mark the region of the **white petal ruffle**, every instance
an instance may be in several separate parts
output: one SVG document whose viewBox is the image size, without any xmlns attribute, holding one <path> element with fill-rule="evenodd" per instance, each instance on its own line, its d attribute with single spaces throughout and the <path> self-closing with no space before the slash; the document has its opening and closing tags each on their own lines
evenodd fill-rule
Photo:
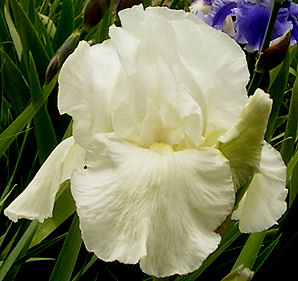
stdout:
<svg viewBox="0 0 298 281">
<path fill-rule="evenodd" d="M 144 11 L 142 6 L 135 6 L 131 9 L 124 10 L 119 13 L 123 28 L 114 27 L 110 29 L 111 41 L 117 50 L 122 66 L 131 77 L 127 80 L 132 81 L 131 84 L 139 93 L 143 97 L 150 93 L 155 92 L 161 95 L 172 95 L 174 91 L 190 95 L 200 107 L 203 115 L 203 135 L 206 140 L 206 146 L 214 145 L 218 137 L 224 133 L 233 125 L 247 101 L 246 85 L 249 77 L 245 55 L 237 43 L 223 33 L 214 29 L 207 25 L 192 14 L 160 7 L 148 8 Z"/>
<path fill-rule="evenodd" d="M 112 131 L 110 115 L 110 102 L 111 94 L 115 89 L 116 81 L 120 72 L 120 63 L 116 52 L 110 44 L 109 39 L 103 43 L 91 46 L 85 41 L 81 41 L 76 49 L 68 58 L 63 65 L 58 80 L 59 84 L 58 103 L 58 107 L 61 114 L 66 113 L 73 117 L 73 134 L 76 141 L 83 147 L 88 148 L 88 143 L 91 136 L 97 133 L 104 133 Z"/>
<path fill-rule="evenodd" d="M 145 149 L 119 139 L 113 134 L 99 134 L 94 137 L 91 148 L 86 155 L 87 169 L 76 170 L 73 174 L 71 179 L 72 185 L 71 190 L 76 203 L 83 240 L 88 250 L 94 252 L 97 256 L 106 261 L 118 260 L 123 263 L 136 263 L 140 260 L 141 269 L 148 274 L 161 277 L 177 274 L 185 274 L 198 268 L 210 253 L 214 251 L 220 241 L 220 236 L 214 232 L 230 213 L 234 203 L 234 189 L 229 164 L 217 149 L 207 148 L 199 150 L 191 149 L 174 152 L 168 144 L 156 144 L 160 149 Z"/>
<path fill-rule="evenodd" d="M 84 155 L 85 151 L 77 144 L 74 141 L 73 137 L 69 137 L 60 143 L 52 152 L 39 170 L 34 178 L 23 192 L 5 209 L 4 214 L 9 217 L 12 221 L 16 222 L 19 218 L 24 218 L 32 220 L 37 219 L 42 223 L 45 219 L 51 217 L 55 201 L 55 197 L 61 183 L 67 179 L 69 179 L 72 171 L 76 168 L 83 166 L 84 160 Z"/>
<path fill-rule="evenodd" d="M 283 215 L 287 208 L 287 205 L 285 200 L 287 195 L 286 182 L 286 167 L 279 152 L 266 143 L 263 147 L 262 152 L 259 172 L 254 175 L 253 179 L 239 205 L 238 209 L 233 213 L 232 218 L 238 220 L 239 220 L 239 227 L 240 231 L 246 233 L 263 231 L 276 224 L 278 219 Z"/>
</svg>

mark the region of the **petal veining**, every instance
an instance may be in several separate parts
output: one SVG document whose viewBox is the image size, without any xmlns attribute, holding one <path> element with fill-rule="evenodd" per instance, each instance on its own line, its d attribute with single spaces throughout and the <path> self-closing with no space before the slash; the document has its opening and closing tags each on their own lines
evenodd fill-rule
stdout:
<svg viewBox="0 0 298 281">
<path fill-rule="evenodd" d="M 72 171 L 79 166 L 83 166 L 84 160 L 84 155 L 85 151 L 79 145 L 75 143 L 73 137 L 70 137 L 59 144 L 53 151 L 44 163 L 33 179 L 27 187 L 4 211 L 5 215 L 15 222 L 21 218 L 32 219 L 30 220 L 36 219 L 42 222 L 47 218 L 51 217 L 54 205 L 56 193 L 57 193 L 60 185 L 64 180 L 69 179 Z"/>
<path fill-rule="evenodd" d="M 216 249 L 221 237 L 214 232 L 230 213 L 234 202 L 234 189 L 229 164 L 219 151 L 213 148 L 195 149 L 188 149 L 175 152 L 165 145 L 156 146 L 152 149 L 145 149 L 119 139 L 113 134 L 99 134 L 94 137 L 91 148 L 87 153 L 87 169 L 76 170 L 71 179 L 73 196 L 75 200 L 79 217 L 83 240 L 88 250 L 94 252 L 97 256 L 106 261 L 118 260 L 124 263 L 136 263 L 140 260 L 141 269 L 148 274 L 161 277 L 177 274 L 185 274 L 198 268 L 207 256 Z"/>
</svg>

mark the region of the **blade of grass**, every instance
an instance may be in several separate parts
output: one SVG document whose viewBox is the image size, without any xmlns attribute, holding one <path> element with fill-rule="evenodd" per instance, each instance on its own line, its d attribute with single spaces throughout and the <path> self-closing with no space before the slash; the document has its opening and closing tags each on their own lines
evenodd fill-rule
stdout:
<svg viewBox="0 0 298 281">
<path fill-rule="evenodd" d="M 29 263 L 27 262 L 43 261 L 55 261 L 55 258 L 38 257 L 33 257 L 35 258 L 30 258 L 25 262 Z"/>
<path fill-rule="evenodd" d="M 28 130 L 26 130 L 25 135 L 23 139 L 22 144 L 20 150 L 19 154 L 18 152 L 18 157 L 17 161 L 15 165 L 15 167 L 11 176 L 0 198 L 1 200 L 5 195 L 5 198 L 7 198 L 12 190 L 11 187 L 13 183 L 16 173 L 17 169 L 19 168 L 19 164 L 24 151 L 24 149 L 29 133 L 30 124 L 27 125 Z M 2 212 L 3 205 L 2 207 L 0 203 L 0 212 Z"/>
<path fill-rule="evenodd" d="M 39 31 L 39 37 L 40 37 L 42 42 L 49 57 L 49 58 L 53 57 L 54 53 L 50 37 L 51 37 L 50 33 L 50 29 L 48 30 L 42 21 L 41 16 L 38 14 L 36 14 L 35 27 L 35 29 Z"/>
<path fill-rule="evenodd" d="M 298 77 L 296 77 L 293 88 L 292 93 L 287 123 L 284 137 L 284 141 L 282 144 L 281 149 L 280 151 L 284 161 L 287 164 L 290 160 L 292 156 L 295 147 L 296 135 L 297 131 L 298 113 Z M 297 69 L 298 71 L 298 67 L 297 65 Z"/>
<path fill-rule="evenodd" d="M 3 87 L 12 107 L 13 111 L 16 115 L 20 114 L 25 108 L 28 104 L 29 96 L 29 88 L 20 70 L 17 66 L 9 56 L 4 50 L 0 48 L 0 53 L 4 60 L 2 74 L 3 72 Z"/>
<path fill-rule="evenodd" d="M 270 255 L 274 249 L 275 247 L 278 243 L 280 239 L 281 235 L 278 236 L 278 237 L 271 242 L 269 246 L 267 246 L 265 250 L 260 254 L 256 260 L 254 268 L 254 271 L 257 272 L 261 267 Z"/>
<path fill-rule="evenodd" d="M 40 81 L 43 81 L 45 71 L 49 62 L 49 54 L 47 54 L 46 50 L 39 36 L 37 31 L 25 12 L 20 4 L 15 0 L 9 0 L 10 4 L 14 17 L 17 30 L 20 37 L 21 42 L 23 51 L 23 56 L 27 65 L 29 65 L 28 60 L 29 62 L 29 50 L 32 54 L 36 64 L 38 73 L 39 75 Z"/>
<path fill-rule="evenodd" d="M 296 162 L 296 164 L 293 170 L 293 172 L 290 183 L 289 190 L 289 207 L 291 207 L 295 199 L 298 192 L 298 162 Z"/>
<path fill-rule="evenodd" d="M 56 51 L 70 35 L 74 30 L 74 11 L 73 4 L 71 0 L 63 0 L 60 19 L 58 24 L 57 27 L 55 35 L 52 42 L 53 48 Z"/>
<path fill-rule="evenodd" d="M 294 169 L 298 162 L 298 151 L 297 149 L 294 155 L 291 159 L 288 164 L 287 171 L 287 176 L 286 181 L 287 185 L 288 185 L 292 177 Z"/>
<path fill-rule="evenodd" d="M 1 42 L 6 42 L 10 40 L 10 36 L 7 24 L 6 23 L 3 11 L 2 10 L 1 8 L 0 11 L 0 27 L 1 25 L 0 34 L 0 42 L 3 43 Z"/>
<path fill-rule="evenodd" d="M 283 99 L 288 80 L 289 68 L 289 55 L 288 53 L 276 78 L 271 84 L 269 90 L 270 97 L 274 100 L 273 101 L 272 110 L 270 115 L 267 127 L 267 130 L 265 134 L 265 141 L 270 142 L 274 133 L 276 126 L 276 121 L 277 121 L 280 109 Z"/>
<path fill-rule="evenodd" d="M 26 245 L 31 240 L 38 225 L 38 221 L 33 221 L 28 228 L 22 237 L 3 264 L 0 269 L 0 281 L 1 281 L 5 278 L 6 274 L 7 274 L 22 250 Z"/>
<path fill-rule="evenodd" d="M 14 45 L 19 61 L 21 61 L 22 51 L 22 46 L 20 38 L 18 33 L 11 18 L 10 14 L 8 10 L 8 2 L 6 1 L 4 5 L 4 13 L 6 21 L 11 37 L 13 41 Z"/>
<path fill-rule="evenodd" d="M 43 105 L 36 114 L 33 119 L 34 121 L 34 132 L 36 137 L 39 159 L 41 164 L 44 162 L 50 153 L 55 147 L 57 143 L 55 132 L 49 115 L 45 105 Z M 32 103 L 35 105 L 39 100 L 42 96 L 42 90 L 40 85 L 36 67 L 31 53 L 29 55 L 29 70 L 30 68 L 29 76 L 31 95 L 32 99 Z"/>
<path fill-rule="evenodd" d="M 50 277 L 49 281 L 65 281 L 70 280 L 81 246 L 82 242 L 81 237 L 81 233 L 79 227 L 79 217 L 75 214 L 67 236 L 65 240 L 62 248 L 54 268 Z"/>
<path fill-rule="evenodd" d="M 35 256 L 43 252 L 52 246 L 64 239 L 68 235 L 65 233 L 46 242 L 36 246 L 30 249 L 26 254 L 18 258 L 17 261 L 19 263 L 25 262 L 27 260 L 31 257 Z"/>
<path fill-rule="evenodd" d="M 84 265 L 77 275 L 71 280 L 74 281 L 78 281 L 81 277 L 81 276 L 85 274 L 89 269 L 97 260 L 97 259 L 96 255 L 93 255 L 90 261 L 85 265 Z"/>
<path fill-rule="evenodd" d="M 26 108 L 4 131 L 0 134 L 0 157 L 2 156 L 4 152 L 8 149 L 11 144 L 16 138 L 19 132 L 23 130 L 23 129 L 34 116 L 38 111 L 41 106 L 43 105 L 54 88 L 57 82 L 57 74 L 52 80 L 51 82 L 46 85 L 43 89 L 43 94 L 35 104 L 32 103 L 28 106 Z"/>
</svg>

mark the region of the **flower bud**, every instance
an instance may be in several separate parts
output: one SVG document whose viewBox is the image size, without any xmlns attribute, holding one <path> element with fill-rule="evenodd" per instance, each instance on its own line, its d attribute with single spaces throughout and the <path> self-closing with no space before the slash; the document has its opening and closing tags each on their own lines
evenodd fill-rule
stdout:
<svg viewBox="0 0 298 281">
<path fill-rule="evenodd" d="M 224 281 L 250 281 L 252 278 L 254 274 L 255 273 L 248 268 L 247 268 L 242 265 L 241 265 L 235 269 L 221 280 Z"/>
<path fill-rule="evenodd" d="M 135 5 L 138 5 L 144 2 L 144 0 L 117 0 L 116 8 L 116 12 L 118 15 L 118 12 L 124 9 L 129 8 L 130 8 Z"/>
<path fill-rule="evenodd" d="M 64 62 L 67 58 L 74 50 L 77 47 L 81 33 L 81 31 L 80 30 L 76 30 L 68 37 L 64 43 L 60 48 L 57 53 L 52 59 L 49 64 L 46 70 L 45 77 L 45 82 L 46 84 L 50 82 L 51 80 L 61 68 Z"/>
<path fill-rule="evenodd" d="M 83 16 L 83 24 L 85 29 L 88 30 L 98 24 L 103 17 L 108 9 L 109 4 L 108 6 L 107 0 L 89 0 L 86 4 L 84 9 Z"/>
<path fill-rule="evenodd" d="M 284 59 L 285 58 L 290 44 L 291 34 L 290 30 L 283 35 L 283 36 L 276 39 L 272 41 L 269 47 L 262 52 L 259 59 L 257 63 L 257 67 L 258 69 L 262 69 L 266 71 L 268 71 L 274 68 L 280 64 Z"/>
</svg>

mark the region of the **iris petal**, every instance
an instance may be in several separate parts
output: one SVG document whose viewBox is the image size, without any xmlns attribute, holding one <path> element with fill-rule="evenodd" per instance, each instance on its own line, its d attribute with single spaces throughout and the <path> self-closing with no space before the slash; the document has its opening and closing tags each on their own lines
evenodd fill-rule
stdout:
<svg viewBox="0 0 298 281">
<path fill-rule="evenodd" d="M 64 180 L 69 179 L 72 171 L 76 168 L 80 166 L 82 167 L 84 162 L 84 151 L 78 144 L 74 143 L 73 137 L 70 137 L 59 144 L 46 160 L 34 178 L 24 191 L 6 208 L 4 212 L 11 220 L 16 221 L 20 218 L 32 219 L 36 219 L 42 222 L 47 218 L 51 217 L 54 205 L 55 197 L 60 185 Z"/>
<path fill-rule="evenodd" d="M 115 90 L 115 82 L 120 74 L 120 63 L 116 52 L 110 44 L 109 39 L 102 44 L 95 45 L 90 47 L 88 43 L 84 41 L 80 42 L 76 50 L 69 57 L 63 65 L 59 77 L 58 108 L 61 114 L 66 113 L 70 115 L 74 119 L 73 130 L 73 134 L 76 142 L 88 149 L 88 140 L 92 134 L 112 131 L 110 116 L 110 102 L 111 92 Z"/>
<path fill-rule="evenodd" d="M 259 172 L 254 177 L 246 193 L 240 202 L 238 209 L 233 214 L 232 219 L 239 219 L 239 225 L 240 231 L 245 233 L 250 232 L 260 232 L 265 230 L 277 223 L 277 221 L 286 210 L 287 206 L 285 199 L 287 195 L 287 190 L 285 187 L 286 171 L 286 167 L 279 152 L 266 143 L 262 149 L 262 153 Z"/>
<path fill-rule="evenodd" d="M 269 19 L 271 10 L 270 7 L 258 5 L 242 0 L 238 1 L 238 6 L 234 10 L 236 18 L 235 27 L 236 31 L 235 38 L 239 43 L 246 44 L 246 50 L 251 51 L 259 50 L 261 46 Z M 287 9 L 281 8 L 276 22 L 273 34 L 273 39 L 282 36 L 287 30 L 292 28 L 292 24 L 288 20 L 288 16 L 289 14 Z"/>
<path fill-rule="evenodd" d="M 101 134 L 94 137 L 91 148 L 87 154 L 87 168 L 75 171 L 71 179 L 72 184 L 71 188 L 76 204 L 79 217 L 83 240 L 88 250 L 94 252 L 97 256 L 106 261 L 118 260 L 124 263 L 136 263 L 140 260 L 141 268 L 145 273 L 159 277 L 169 276 L 176 273 L 185 274 L 198 268 L 205 258 L 216 249 L 221 237 L 214 232 L 230 213 L 234 200 L 234 189 L 228 162 L 217 149 L 209 148 L 198 150 L 191 149 L 176 152 L 170 149 L 168 145 L 159 144 L 159 149 L 144 149 L 127 142 L 122 141 L 113 134 L 106 135 Z"/>
<path fill-rule="evenodd" d="M 258 170 L 266 127 L 271 109 L 272 101 L 269 97 L 269 95 L 264 93 L 262 90 L 258 89 L 253 96 L 250 97 L 248 103 L 241 113 L 236 123 L 224 135 L 219 138 L 219 148 L 227 159 L 229 159 L 235 184 L 237 188 L 246 184 Z"/>
<path fill-rule="evenodd" d="M 235 14 L 233 13 L 233 9 L 237 7 L 237 3 L 236 1 L 224 0 L 215 0 L 212 6 L 212 11 L 210 15 L 213 18 L 212 25 L 214 27 L 221 30 L 223 27 L 224 22 L 227 16 Z"/>
</svg>

